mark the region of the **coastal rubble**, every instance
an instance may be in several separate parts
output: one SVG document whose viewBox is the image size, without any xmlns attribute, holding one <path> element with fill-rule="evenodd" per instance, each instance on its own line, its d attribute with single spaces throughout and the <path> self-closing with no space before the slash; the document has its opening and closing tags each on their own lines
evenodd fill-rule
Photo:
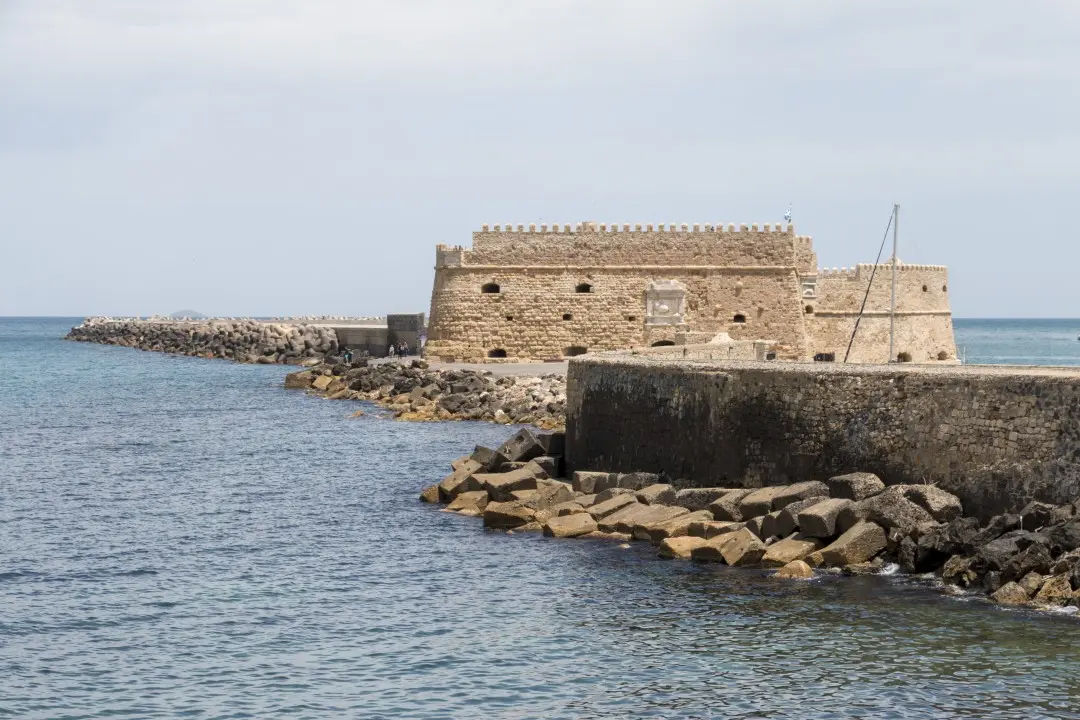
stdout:
<svg viewBox="0 0 1080 720">
<path fill-rule="evenodd" d="M 416 421 L 471 420 L 531 425 L 544 429 L 557 429 L 565 426 L 566 408 L 566 378 L 556 374 L 530 377 L 518 376 L 495 376 L 489 372 L 466 369 L 433 369 L 422 359 L 397 362 L 369 363 L 366 358 L 347 363 L 339 362 L 321 364 L 287 375 L 286 388 L 303 389 L 330 399 L 368 400 L 392 410 L 397 419 Z M 473 460 L 483 465 L 483 473 L 514 469 L 506 464 L 534 460 L 555 473 L 561 473 L 561 439 L 533 438 L 517 441 L 524 444 L 498 453 L 489 450 L 474 452 Z"/>
<path fill-rule="evenodd" d="M 1003 605 L 1051 608 L 1080 604 L 1080 506 L 1032 503 L 1021 514 L 996 516 L 984 523 L 965 515 L 957 497 L 933 485 L 887 485 L 871 473 L 855 473 L 818 482 L 745 489 L 723 488 L 673 489 L 678 483 L 650 473 L 617 473 L 582 470 L 565 479 L 547 470 L 561 465 L 562 434 L 522 429 L 497 449 L 478 446 L 472 454 L 454 461 L 451 474 L 422 492 L 421 500 L 450 503 L 446 510 L 481 517 L 485 528 L 518 532 L 538 531 L 555 538 L 604 539 L 652 543 L 661 557 L 767 569 L 777 578 L 808 579 L 829 568 L 850 575 L 878 573 L 891 566 L 913 574 L 933 572 L 949 585 L 981 591 L 990 600 Z"/>
</svg>

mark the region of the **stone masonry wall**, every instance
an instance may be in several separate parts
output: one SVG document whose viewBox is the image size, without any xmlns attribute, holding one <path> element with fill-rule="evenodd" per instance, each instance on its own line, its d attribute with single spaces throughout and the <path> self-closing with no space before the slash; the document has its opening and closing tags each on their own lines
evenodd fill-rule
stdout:
<svg viewBox="0 0 1080 720">
<path fill-rule="evenodd" d="M 650 351 L 643 354 L 614 353 L 571 360 L 568 378 L 567 461 L 575 469 L 661 472 L 681 486 L 761 486 L 824 478 L 851 471 L 875 472 L 887 483 L 933 483 L 961 497 L 967 512 L 984 518 L 1002 511 L 1016 511 L 1032 499 L 1059 504 L 1080 498 L 1080 372 L 1051 369 L 848 365 L 818 363 L 690 362 Z"/>
<path fill-rule="evenodd" d="M 770 340 L 779 359 L 807 359 L 825 351 L 842 357 L 873 266 L 865 265 L 850 271 L 818 271 L 811 238 L 796 235 L 792 226 L 653 225 L 611 225 L 584 223 L 578 226 L 485 227 L 473 235 L 473 248 L 438 246 L 427 349 L 429 354 L 446 360 L 549 359 L 597 351 L 645 347 L 681 336 L 712 336 L 725 331 L 735 340 Z M 943 266 L 900 266 L 898 350 L 915 360 L 953 359 L 955 352 L 947 296 L 935 288 L 946 284 Z M 882 265 L 872 284 L 870 300 L 853 349 L 852 361 L 883 362 L 888 354 L 877 315 L 888 312 L 889 271 Z M 680 328 L 646 324 L 646 288 L 656 280 L 676 280 L 686 287 L 686 305 Z"/>
</svg>

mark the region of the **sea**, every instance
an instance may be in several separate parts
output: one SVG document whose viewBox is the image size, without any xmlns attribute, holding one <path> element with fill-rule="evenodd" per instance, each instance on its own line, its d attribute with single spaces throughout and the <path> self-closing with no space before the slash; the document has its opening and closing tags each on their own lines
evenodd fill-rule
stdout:
<svg viewBox="0 0 1080 720">
<path fill-rule="evenodd" d="M 0 717 L 55 720 L 97 718 L 1080 718 L 1080 622 L 1072 614 L 998 608 L 976 595 L 953 594 L 929 577 L 824 575 L 810 582 L 778 582 L 763 572 L 661 560 L 649 544 L 554 540 L 533 534 L 486 533 L 478 523 L 418 502 L 418 492 L 448 472 L 450 461 L 478 444 L 498 444 L 510 429 L 483 423 L 401 423 L 365 402 L 331 402 L 282 388 L 287 368 L 202 360 L 61 340 L 80 318 L 0 318 Z M 968 362 L 1080 365 L 1080 320 L 956 320 L 957 340 Z"/>
</svg>

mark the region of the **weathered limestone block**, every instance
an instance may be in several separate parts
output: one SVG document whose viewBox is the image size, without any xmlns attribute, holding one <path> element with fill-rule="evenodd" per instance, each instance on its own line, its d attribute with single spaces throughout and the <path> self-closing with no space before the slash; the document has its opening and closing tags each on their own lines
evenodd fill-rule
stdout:
<svg viewBox="0 0 1080 720">
<path fill-rule="evenodd" d="M 781 510 L 777 516 L 773 530 L 773 535 L 777 537 L 786 537 L 790 535 L 799 528 L 798 521 L 798 513 L 828 499 L 828 497 L 821 496 L 809 498 L 790 503 Z"/>
<path fill-rule="evenodd" d="M 498 528 L 502 529 L 519 527 L 533 520 L 535 512 L 518 502 L 493 502 L 488 503 L 483 512 L 483 523 L 485 527 Z"/>
<path fill-rule="evenodd" d="M 586 511 L 582 505 L 575 501 L 571 500 L 557 504 L 549 508 L 557 516 L 563 516 L 573 514 L 586 513 Z"/>
<path fill-rule="evenodd" d="M 1030 572 L 1019 581 L 1020 585 L 1030 597 L 1036 595 L 1046 580 L 1045 576 L 1036 572 Z"/>
<path fill-rule="evenodd" d="M 620 508 L 603 516 L 599 516 L 593 512 L 589 512 L 597 521 L 600 530 L 606 532 L 619 532 L 630 533 L 627 529 L 618 530 L 618 525 L 621 520 L 640 517 L 642 513 L 648 510 L 650 506 L 641 505 L 634 500 L 631 502 L 624 502 Z M 629 496 L 619 496 L 618 498 L 614 498 L 612 502 Z"/>
<path fill-rule="evenodd" d="M 823 549 L 806 556 L 805 561 L 812 566 L 821 565 L 839 567 L 868 561 L 885 549 L 887 542 L 884 529 L 872 522 L 860 522 Z"/>
<path fill-rule="evenodd" d="M 739 510 L 739 505 L 743 499 L 753 491 L 749 489 L 738 489 L 726 494 L 719 499 L 710 504 L 709 508 L 716 520 L 741 522 L 743 518 Z"/>
<path fill-rule="evenodd" d="M 629 505 L 638 505 L 636 498 L 631 494 L 616 496 L 606 501 L 593 504 L 587 508 L 588 513 L 598 520 L 621 510 Z"/>
<path fill-rule="evenodd" d="M 948 522 L 962 515 L 963 510 L 961 501 L 956 496 L 933 485 L 907 485 L 904 494 L 906 498 L 927 511 L 936 522 Z"/>
<path fill-rule="evenodd" d="M 334 377 L 327 375 L 320 375 L 313 380 L 311 387 L 317 390 L 324 391 L 334 382 Z"/>
<path fill-rule="evenodd" d="M 544 469 L 547 475 L 552 478 L 562 477 L 562 473 L 563 465 L 561 456 L 554 456 L 542 455 L 531 460 Z"/>
<path fill-rule="evenodd" d="M 544 534 L 556 537 L 575 537 L 596 531 L 598 529 L 596 521 L 586 513 L 573 514 L 555 517 L 548 520 L 544 528 Z"/>
<path fill-rule="evenodd" d="M 727 535 L 705 539 L 705 543 L 696 545 L 691 548 L 691 559 L 700 562 L 714 562 L 721 563 L 725 562 L 721 549 L 724 542 L 726 542 Z"/>
<path fill-rule="evenodd" d="M 797 524 L 802 534 L 810 537 L 827 538 L 835 536 L 837 532 L 836 522 L 838 517 L 843 510 L 852 505 L 852 501 L 847 499 L 832 499 L 814 504 L 798 513 Z"/>
<path fill-rule="evenodd" d="M 782 510 L 776 510 L 760 518 L 760 531 L 759 536 L 764 540 L 773 537 L 781 537 L 777 531 L 777 523 Z"/>
<path fill-rule="evenodd" d="M 1073 592 L 1068 575 L 1057 575 L 1049 578 L 1042 584 L 1041 588 L 1033 599 L 1035 604 L 1046 606 L 1057 606 L 1066 604 L 1072 599 Z"/>
<path fill-rule="evenodd" d="M 773 498 L 772 511 L 779 511 L 792 503 L 815 497 L 828 496 L 829 489 L 825 482 L 817 481 L 806 481 L 790 485 L 783 489 Z"/>
<path fill-rule="evenodd" d="M 718 537 L 742 528 L 746 525 L 740 522 L 724 521 L 692 521 L 688 527 L 688 534 L 708 539 Z"/>
<path fill-rule="evenodd" d="M 583 507 L 588 507 L 596 504 L 598 495 L 592 494 L 581 494 L 575 493 L 574 500 Z"/>
<path fill-rule="evenodd" d="M 469 458 L 481 465 L 483 469 L 482 472 L 494 472 L 510 460 L 496 451 L 481 445 L 477 445 Z"/>
<path fill-rule="evenodd" d="M 572 500 L 573 495 L 568 485 L 562 483 L 539 480 L 534 502 L 535 504 L 534 510 L 546 509 L 559 504 L 568 502 Z"/>
<path fill-rule="evenodd" d="M 743 528 L 725 536 L 720 549 L 721 554 L 728 565 L 739 567 L 757 565 L 767 549 L 763 542 L 747 529 Z"/>
<path fill-rule="evenodd" d="M 633 472 L 631 473 L 622 473 L 618 474 L 617 485 L 621 488 L 625 488 L 637 491 L 660 483 L 660 476 L 654 473 L 640 472 Z"/>
<path fill-rule="evenodd" d="M 754 490 L 741 500 L 738 507 L 741 519 L 746 520 L 764 515 L 771 511 L 774 499 L 787 490 L 786 486 L 772 486 Z"/>
<path fill-rule="evenodd" d="M 288 374 L 285 380 L 285 389 L 306 389 L 311 387 L 314 379 L 314 374 L 310 371 L 301 371 Z"/>
<path fill-rule="evenodd" d="M 669 484 L 652 484 L 636 492 L 638 502 L 648 505 L 674 505 L 676 494 L 674 488 Z"/>
<path fill-rule="evenodd" d="M 868 520 L 876 523 L 887 529 L 897 529 L 906 534 L 926 523 L 935 523 L 934 518 L 924 509 L 905 497 L 905 493 L 910 486 L 895 485 L 874 496 L 850 505 L 843 510 L 837 521 L 837 529 L 844 532 L 858 522 Z"/>
<path fill-rule="evenodd" d="M 582 538 L 612 541 L 622 543 L 627 543 L 631 539 L 629 535 L 624 533 L 606 532 L 598 530 L 578 537 Z"/>
<path fill-rule="evenodd" d="M 471 458 L 471 456 L 462 456 L 451 461 L 451 469 L 456 470 L 464 464 L 465 462 Z"/>
<path fill-rule="evenodd" d="M 753 517 L 745 522 L 744 527 L 760 539 L 764 539 L 767 537 L 762 534 L 762 528 L 764 521 L 764 516 L 760 516 L 758 517 Z"/>
<path fill-rule="evenodd" d="M 635 491 L 625 488 L 613 487 L 596 494 L 595 499 L 596 503 L 604 502 L 616 496 L 628 494 L 636 496 Z"/>
<path fill-rule="evenodd" d="M 702 510 L 679 515 L 671 519 L 658 522 L 652 522 L 639 525 L 634 529 L 633 535 L 635 539 L 648 540 L 656 545 L 665 538 L 687 535 L 690 523 L 711 520 L 711 513 L 706 510 Z"/>
<path fill-rule="evenodd" d="M 627 506 L 631 510 L 637 509 L 637 512 L 629 512 L 615 521 L 615 525 L 612 529 L 617 532 L 628 532 L 633 538 L 634 532 L 638 525 L 642 524 L 663 522 L 688 513 L 685 509 L 672 506 L 648 506 L 639 504 L 635 506 Z M 603 522 L 609 522 L 612 516 L 608 516 Z"/>
<path fill-rule="evenodd" d="M 463 463 L 449 475 L 444 478 L 439 484 L 440 502 L 449 503 L 461 492 L 479 490 L 484 489 L 481 481 L 476 478 L 476 475 L 483 467 L 474 461 L 469 460 Z"/>
<path fill-rule="evenodd" d="M 424 489 L 421 493 L 419 497 L 422 502 L 432 503 L 436 503 L 440 502 L 439 485 L 436 484 Z"/>
<path fill-rule="evenodd" d="M 813 570 L 808 564 L 801 560 L 796 560 L 778 569 L 772 577 L 790 579 L 812 579 L 814 574 Z"/>
<path fill-rule="evenodd" d="M 447 506 L 447 510 L 456 512 L 467 511 L 472 511 L 479 515 L 485 509 L 489 502 L 489 497 L 487 492 L 483 490 L 477 491 L 469 491 L 461 493 Z"/>
<path fill-rule="evenodd" d="M 685 489 L 677 490 L 675 500 L 672 504 L 684 507 L 691 511 L 703 510 L 708 508 L 710 504 L 714 502 L 730 492 L 732 489 L 722 488 L 687 488 Z"/>
<path fill-rule="evenodd" d="M 1016 606 L 1029 604 L 1029 597 L 1026 591 L 1016 582 L 1008 582 L 1003 585 L 996 591 L 991 596 L 993 600 L 1000 604 Z"/>
<path fill-rule="evenodd" d="M 516 433 L 499 447 L 497 452 L 512 462 L 527 461 L 545 454 L 545 447 L 537 440 L 537 434 L 529 428 L 523 428 Z"/>
<path fill-rule="evenodd" d="M 478 473 L 473 476 L 489 493 L 493 500 L 504 502 L 511 499 L 511 492 L 519 490 L 536 490 L 538 479 L 544 479 L 543 469 L 528 463 L 525 467 L 505 473 Z"/>
<path fill-rule="evenodd" d="M 1022 529 L 1030 531 L 1034 531 L 1051 524 L 1051 519 L 1055 510 L 1055 506 L 1049 504 L 1036 501 L 1030 501 L 1019 513 L 1022 519 Z"/>
<path fill-rule="evenodd" d="M 1049 548 L 1044 543 L 1034 543 L 1010 558 L 1000 570 L 1003 583 L 1013 580 L 1019 580 L 1030 573 L 1048 574 L 1053 561 Z"/>
<path fill-rule="evenodd" d="M 762 558 L 762 565 L 774 567 L 784 566 L 794 561 L 800 561 L 812 553 L 821 549 L 824 545 L 820 539 L 797 534 L 778 541 L 768 546 Z"/>
<path fill-rule="evenodd" d="M 699 547 L 709 542 L 704 538 L 685 535 L 686 536 L 668 537 L 663 539 L 660 544 L 659 549 L 659 556 L 667 558 L 672 558 L 687 559 L 691 557 L 694 548 Z"/>
<path fill-rule="evenodd" d="M 588 471 L 575 471 L 572 480 L 573 491 L 591 494 L 599 493 L 613 487 L 617 487 L 618 481 L 617 475 L 612 473 Z"/>
<path fill-rule="evenodd" d="M 862 500 L 882 492 L 885 488 L 885 484 L 875 475 L 871 473 L 857 472 L 830 478 L 827 482 L 830 497 L 857 501 Z"/>
</svg>

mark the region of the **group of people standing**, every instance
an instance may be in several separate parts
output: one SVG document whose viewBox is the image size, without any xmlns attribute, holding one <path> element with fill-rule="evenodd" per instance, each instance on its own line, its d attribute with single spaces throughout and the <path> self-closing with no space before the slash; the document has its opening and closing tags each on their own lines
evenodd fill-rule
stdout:
<svg viewBox="0 0 1080 720">
<path fill-rule="evenodd" d="M 396 346 L 390 343 L 388 355 L 392 358 L 396 356 L 405 357 L 409 355 L 410 350 L 408 344 L 404 341 L 400 341 Z"/>
</svg>

